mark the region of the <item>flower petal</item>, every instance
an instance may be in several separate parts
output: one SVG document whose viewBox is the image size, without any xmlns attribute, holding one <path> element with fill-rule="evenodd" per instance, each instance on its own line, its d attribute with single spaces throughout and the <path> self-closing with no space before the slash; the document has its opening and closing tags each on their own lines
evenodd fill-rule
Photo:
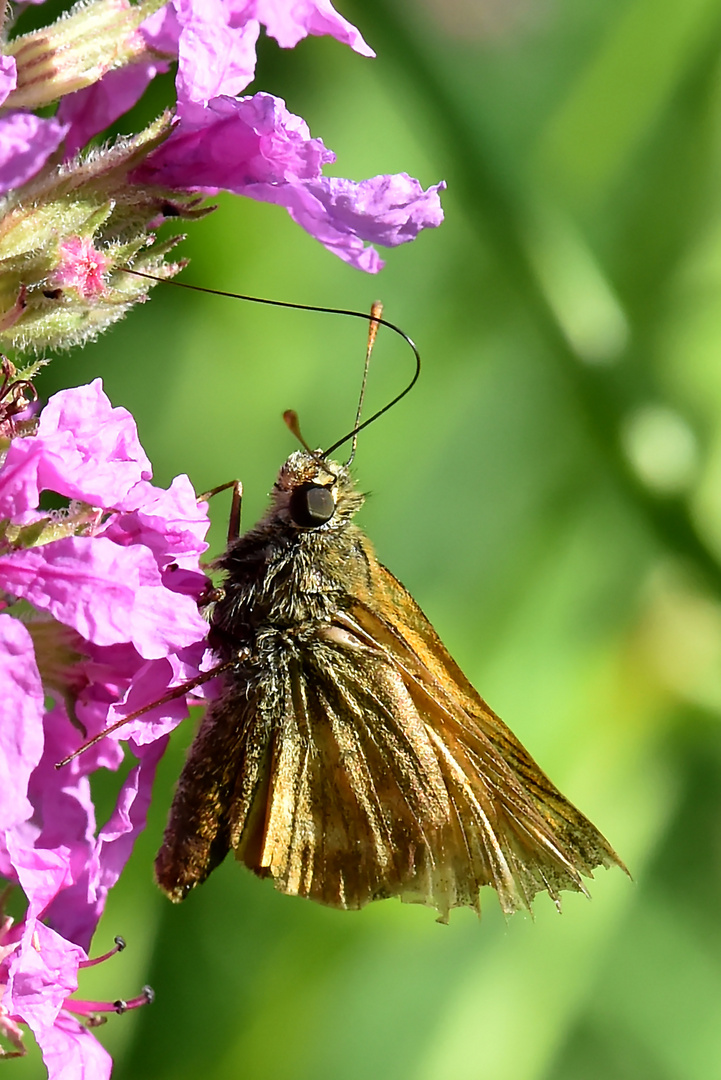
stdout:
<svg viewBox="0 0 721 1080">
<path fill-rule="evenodd" d="M 30 1025 L 36 1035 L 53 1024 L 68 995 L 77 989 L 77 974 L 79 963 L 87 957 L 84 950 L 69 942 L 41 922 L 33 919 L 28 922 L 21 947 L 11 958 L 8 967 L 7 999 L 3 1000 L 11 1015 L 18 1017 Z"/>
<path fill-rule="evenodd" d="M 32 113 L 16 112 L 0 118 L 0 195 L 5 193 L 23 184 L 37 174 L 53 153 L 57 150 L 68 130 L 68 126 L 52 118 L 39 118 Z"/>
<path fill-rule="evenodd" d="M 94 136 L 116 121 L 138 102 L 148 86 L 157 75 L 168 70 L 169 64 L 163 60 L 141 61 L 109 72 L 98 81 L 61 99 L 57 112 L 57 118 L 69 127 L 65 148 L 65 160 L 71 158 Z"/>
<path fill-rule="evenodd" d="M 256 20 L 243 20 L 241 25 L 233 25 L 229 20 L 229 5 L 223 0 L 204 0 L 195 3 L 186 1 L 175 6 L 181 11 L 182 30 L 178 47 L 179 64 L 176 85 L 179 102 L 205 102 L 221 94 L 234 95 L 242 93 L 253 79 L 255 74 L 256 53 L 255 49 L 260 28 Z"/>
<path fill-rule="evenodd" d="M 205 538 L 209 525 L 207 503 L 198 501 L 188 476 L 181 475 L 174 478 L 169 489 L 159 488 L 143 480 L 133 487 L 124 501 L 126 512 L 113 516 L 101 533 L 119 545 L 141 544 L 152 551 L 162 571 L 172 563 L 188 569 L 197 569 L 199 557 L 208 547 Z M 169 588 L 174 588 L 171 574 L 164 579 Z M 203 576 L 197 575 L 199 582 L 208 580 Z"/>
<path fill-rule="evenodd" d="M 293 220 L 335 254 L 358 269 L 373 273 L 381 269 L 384 264 L 374 249 L 365 247 L 364 241 L 369 240 L 387 246 L 395 246 L 415 239 L 421 230 L 439 225 L 443 219 L 438 192 L 446 187 L 443 181 L 424 191 L 419 182 L 405 174 L 379 176 L 359 182 L 335 178 L 322 178 L 310 182 L 283 185 L 249 184 L 238 192 L 252 198 L 285 206 Z"/>
<path fill-rule="evenodd" d="M 256 0 L 254 7 L 255 16 L 266 27 L 268 34 L 276 39 L 282 48 L 292 48 L 307 35 L 330 35 L 340 42 L 349 46 L 359 54 L 370 57 L 376 56 L 356 28 L 339 14 L 327 0 L 296 0 L 291 5 L 285 0 Z"/>
<path fill-rule="evenodd" d="M 112 1068 L 112 1059 L 89 1029 L 65 1011 L 60 1011 L 52 1026 L 38 1030 L 35 1034 L 43 1054 L 43 1059 L 48 1071 L 48 1080 L 109 1080 Z"/>
<path fill-rule="evenodd" d="M 77 988 L 77 972 L 79 963 L 86 958 L 85 952 L 78 946 L 67 941 L 39 920 L 57 893 L 71 881 L 68 852 L 64 847 L 49 851 L 29 847 L 20 836 L 9 832 L 7 836 L 8 847 L 19 882 L 29 902 L 20 947 L 11 957 L 8 966 L 7 992 L 3 1001 L 10 1014 L 28 1022 L 36 1033 L 44 1027 L 52 1025 L 67 996 Z"/>
<path fill-rule="evenodd" d="M 0 56 L 0 105 L 4 102 L 12 91 L 16 88 L 17 82 L 17 68 L 15 58 L 11 56 Z"/>
<path fill-rule="evenodd" d="M 259 93 L 239 100 L 228 97 L 216 97 L 205 106 L 190 103 L 179 110 L 180 121 L 170 136 L 131 176 L 132 182 L 202 190 L 214 195 L 221 188 L 241 192 L 245 185 L 261 182 L 272 184 L 319 177 L 323 165 L 334 160 L 334 155 L 326 149 L 320 139 L 312 139 L 305 121 L 288 111 L 283 101 L 268 94 Z"/>
<path fill-rule="evenodd" d="M 148 745 L 173 730 L 188 716 L 188 695 L 186 694 L 157 705 L 172 689 L 181 688 L 203 671 L 209 671 L 218 665 L 217 657 L 208 650 L 204 642 L 200 642 L 164 659 L 147 661 L 135 674 L 125 695 L 109 707 L 107 714 L 107 727 L 142 709 L 148 709 L 142 716 L 121 728 L 115 738 L 132 739 L 135 747 Z M 218 692 L 215 680 L 210 680 L 191 691 L 193 698 L 207 700 Z"/>
<path fill-rule="evenodd" d="M 24 842 L 20 830 L 10 830 L 7 835 L 7 844 L 19 882 L 28 900 L 28 908 L 26 918 L 31 921 L 40 917 L 60 890 L 72 881 L 67 849 L 61 846 L 51 851 L 31 847 Z"/>
<path fill-rule="evenodd" d="M 40 761 L 43 750 L 43 725 L 44 695 L 35 659 L 33 643 L 27 629 L 17 620 L 8 615 L 0 614 L 0 699 L 2 703 L 0 721 L 0 831 L 26 820 L 32 814 L 32 806 L 27 796 L 30 777 Z"/>
<path fill-rule="evenodd" d="M 25 599 L 39 609 L 48 612 L 62 624 L 73 627 L 83 638 L 98 645 L 111 645 L 130 641 L 142 656 L 151 660 L 204 638 L 208 630 L 192 597 L 170 591 L 163 586 L 157 566 L 150 551 L 141 547 L 120 547 L 104 537 L 68 537 L 45 545 L 0 556 L 0 574 L 11 594 Z"/>
<path fill-rule="evenodd" d="M 71 499 L 79 499 L 97 507 L 120 508 L 130 489 L 141 480 L 148 480 L 152 475 L 151 465 L 138 439 L 136 425 L 130 413 L 122 407 L 113 408 L 102 388 L 102 381 L 98 379 L 89 385 L 62 391 L 54 395 L 42 410 L 37 434 L 32 437 L 13 439 L 0 474 L 0 516 L 12 517 L 29 508 L 37 508 L 40 490 L 52 490 Z"/>
</svg>

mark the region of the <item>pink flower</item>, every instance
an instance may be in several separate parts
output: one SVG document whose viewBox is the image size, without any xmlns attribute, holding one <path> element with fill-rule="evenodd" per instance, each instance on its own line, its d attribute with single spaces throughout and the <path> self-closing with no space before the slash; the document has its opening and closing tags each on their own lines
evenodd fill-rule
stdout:
<svg viewBox="0 0 721 1080">
<path fill-rule="evenodd" d="M 142 29 L 149 44 L 154 48 L 178 57 L 178 74 L 176 82 L 179 103 L 204 102 L 221 95 L 241 94 L 254 79 L 256 58 L 255 49 L 261 24 L 282 48 L 292 48 L 307 35 L 330 35 L 366 57 L 374 55 L 356 28 L 336 12 L 328 0 L 297 0 L 293 3 L 283 0 L 173 0 L 143 24 Z"/>
<path fill-rule="evenodd" d="M 168 71 L 169 63 L 154 58 L 106 73 L 97 83 L 62 98 L 57 111 L 57 118 L 70 129 L 65 144 L 65 159 L 70 159 L 94 136 L 115 122 L 137 103 L 156 75 Z"/>
<path fill-rule="evenodd" d="M 17 69 L 14 57 L 8 56 L 0 56 L 0 106 L 5 101 L 8 96 L 15 88 L 17 84 Z"/>
<path fill-rule="evenodd" d="M 60 122 L 54 118 L 41 118 L 27 112 L 13 112 L 0 118 L 0 195 L 22 185 L 37 174 L 60 145 L 68 129 L 68 125 Z"/>
<path fill-rule="evenodd" d="M 329 35 L 364 56 L 374 56 L 358 30 L 326 0 L 169 0 L 138 26 L 145 10 L 127 0 L 76 6 L 68 19 L 14 40 L 10 19 L 5 25 L 7 54 L 0 64 L 0 128 L 0 194 L 13 190 L 3 213 L 3 249 L 13 261 L 13 273 L 0 308 L 0 335 L 14 349 L 42 352 L 85 341 L 122 316 L 133 303 L 146 299 L 151 279 L 173 276 L 183 265 L 162 260 L 174 243 L 157 241 L 156 232 L 168 217 L 192 219 L 203 213 L 202 198 L 222 190 L 283 206 L 295 221 L 334 254 L 356 268 L 375 274 L 384 264 L 370 243 L 396 246 L 441 223 L 440 183 L 426 189 L 406 174 L 382 175 L 358 182 L 322 175 L 335 156 L 280 99 L 264 92 L 241 98 L 255 78 L 257 41 L 262 30 L 283 48 L 293 48 L 308 35 Z M 155 77 L 177 62 L 175 111 L 168 109 L 144 130 L 82 154 L 83 148 L 133 107 Z M 55 117 L 39 117 L 26 109 L 48 107 L 58 101 Z M 120 277 L 130 262 L 137 277 Z M 64 165 L 57 163 L 64 142 Z M 32 194 L 22 190 L 33 179 Z M 65 295 L 52 296 L 56 284 Z"/>
<path fill-rule="evenodd" d="M 41 656 L 48 667 L 47 654 L 61 646 L 78 654 L 70 682 L 79 719 L 91 734 L 105 727 L 109 709 L 133 693 L 136 682 L 155 687 L 159 698 L 172 680 L 181 682 L 195 674 L 205 648 L 206 626 L 196 604 L 207 583 L 197 561 L 206 547 L 207 516 L 186 477 L 177 477 L 167 492 L 150 484 L 150 464 L 139 442 L 133 419 L 125 409 L 111 407 L 98 379 L 92 385 L 56 394 L 42 412 L 35 436 L 13 440 L 0 471 L 0 514 L 9 521 L 9 530 L 19 530 L 17 540 L 0 549 L 0 577 L 6 592 L 51 618 L 28 624 L 37 646 L 48 643 Z M 67 516 L 44 515 L 38 508 L 41 491 L 48 489 L 75 501 L 79 508 Z M 168 706 L 165 715 L 173 725 L 183 713 L 183 701 Z M 22 542 L 27 534 L 37 542 Z"/>
<path fill-rule="evenodd" d="M 0 832 L 28 819 L 33 811 L 27 796 L 29 780 L 40 760 L 43 748 L 43 724 L 44 694 L 35 659 L 32 640 L 26 628 L 15 619 L 6 614 L 0 614 L 0 700 L 12 709 L 13 715 L 5 714 L 6 721 L 0 725 Z M 0 873 L 5 873 L 0 856 Z"/>
<path fill-rule="evenodd" d="M 366 57 L 374 55 L 356 28 L 336 12 L 328 0 L 301 0 L 292 4 L 286 0 L 172 0 L 143 23 L 141 30 L 154 56 L 110 72 L 97 82 L 62 99 L 58 111 L 58 120 L 71 127 L 66 144 L 66 158 L 70 157 L 92 137 L 113 123 L 137 102 L 155 75 L 168 70 L 168 60 L 178 60 L 176 87 L 179 103 L 204 102 L 223 94 L 236 95 L 242 93 L 255 78 L 256 47 L 261 25 L 284 48 L 291 48 L 308 35 L 330 35 Z M 165 54 L 167 60 L 159 59 L 159 54 Z"/>
<path fill-rule="evenodd" d="M 391 247 L 414 239 L 422 229 L 439 225 L 443 218 L 438 192 L 446 186 L 442 183 L 424 191 L 419 183 L 406 174 L 380 176 L 360 182 L 321 176 L 322 167 L 336 158 L 319 139 L 312 139 L 304 121 L 288 111 L 283 101 L 266 93 L 244 98 L 216 97 L 205 105 L 183 104 L 179 122 L 171 136 L 130 176 L 133 183 L 203 191 L 215 195 L 220 188 L 252 198 L 285 206 L 293 219 L 345 262 L 368 272 L 377 272 L 384 265 L 374 249 L 364 247 L 368 239 Z"/>
<path fill-rule="evenodd" d="M 137 737 L 132 746 L 138 762 L 122 785 L 111 819 L 98 831 L 88 777 L 98 767 L 116 769 L 123 757 L 116 735 L 108 737 L 58 771 L 55 765 L 81 744 L 80 725 L 90 736 L 106 729 L 112 718 L 163 697 L 169 689 L 196 675 L 206 653 L 206 624 L 197 611 L 206 580 L 197 560 L 205 548 L 206 515 L 186 477 L 177 477 L 168 490 L 156 488 L 130 413 L 111 406 L 99 382 L 59 393 L 47 403 L 32 434 L 13 438 L 0 468 L 0 516 L 4 519 L 0 552 L 0 579 L 7 602 L 0 616 L 0 874 L 25 892 L 29 909 L 15 928 L 0 914 L 0 1028 L 17 1046 L 21 1024 L 29 1024 L 38 1040 L 52 1079 L 108 1077 L 111 1059 L 74 1015 L 114 1008 L 110 1004 L 84 1002 L 73 995 L 109 890 L 118 878 L 145 823 L 155 769 L 168 741 L 163 736 L 188 712 L 184 695 L 162 704 L 121 734 Z M 66 513 L 39 510 L 40 494 L 49 489 L 72 500 Z M 29 604 L 34 614 L 22 623 L 14 614 L 17 599 Z M 46 712 L 46 694 L 56 701 Z"/>
<path fill-rule="evenodd" d="M 134 421 L 129 412 L 121 407 L 114 408 L 103 392 L 101 380 L 95 380 L 92 384 L 56 394 L 43 409 L 36 434 L 32 438 L 13 440 L 0 471 L 0 517 L 11 517 L 36 511 L 41 490 L 47 490 L 106 509 L 121 506 L 135 485 L 152 477 L 151 465 L 139 441 Z"/>
<path fill-rule="evenodd" d="M 282 48 L 292 48 L 307 35 L 329 35 L 348 46 L 361 55 L 371 57 L 375 55 L 356 28 L 336 12 L 328 0 L 298 0 L 291 4 L 278 0 L 256 0 L 249 5 L 237 2 L 232 5 L 236 10 L 249 6 L 257 18 L 266 28 L 269 35 L 276 39 Z"/>
<path fill-rule="evenodd" d="M 135 182 L 155 184 L 168 187 L 185 187 L 216 195 L 221 188 L 244 192 L 251 185 L 259 183 L 282 184 L 318 178 L 324 164 L 335 161 L 335 155 L 324 147 L 322 140 L 311 138 L 306 122 L 288 111 L 283 101 L 268 94 L 260 93 L 246 98 L 217 97 L 206 106 L 188 104 L 182 108 L 179 122 L 169 139 L 153 152 L 131 177 Z"/>
<path fill-rule="evenodd" d="M 380 175 L 358 183 L 340 178 L 321 177 L 313 181 L 274 186 L 267 184 L 249 184 L 243 193 L 252 198 L 284 206 L 293 220 L 337 256 L 359 269 L 372 273 L 378 272 L 384 264 L 373 247 L 366 247 L 363 241 L 370 241 L 391 247 L 413 240 L 424 228 L 439 226 L 444 218 L 438 193 L 446 187 L 444 181 L 423 190 L 419 182 L 406 173 L 391 175 Z"/>
<path fill-rule="evenodd" d="M 23 1053 L 21 1022 L 30 1027 L 42 1049 L 50 1080 L 63 1080 L 67 1077 L 105 1080 L 110 1075 L 111 1063 L 109 1056 L 88 1029 L 79 1024 L 68 1010 L 73 1008 L 71 996 L 78 987 L 78 970 L 88 962 L 84 950 L 46 924 L 46 910 L 68 881 L 70 874 L 67 853 L 61 848 L 54 851 L 29 848 L 11 835 L 9 845 L 16 878 L 28 900 L 27 912 L 18 927 L 5 918 L 0 934 L 0 1024 L 10 1025 L 17 1051 Z"/>
<path fill-rule="evenodd" d="M 53 274 L 52 281 L 53 287 L 72 288 L 83 298 L 103 295 L 106 291 L 103 275 L 111 260 L 95 249 L 90 238 L 71 237 L 59 244 L 60 261 Z"/>
<path fill-rule="evenodd" d="M 5 917 L 0 924 L 0 1031 L 10 1038 L 17 1053 L 24 1053 L 21 1023 L 29 1025 L 41 1048 L 50 1080 L 108 1080 L 112 1065 L 110 1057 L 89 1029 L 76 1018 L 109 1011 L 123 1011 L 151 1000 L 148 991 L 131 1002 L 89 1002 L 74 997 L 82 968 L 98 962 L 89 960 L 85 950 L 50 925 L 54 908 L 73 876 L 66 849 L 44 850 L 36 846 L 34 850 L 12 838 L 10 849 L 18 881 L 28 899 L 28 908 L 22 921 L 16 927 Z M 125 943 L 121 942 L 104 959 L 113 955 Z"/>
</svg>

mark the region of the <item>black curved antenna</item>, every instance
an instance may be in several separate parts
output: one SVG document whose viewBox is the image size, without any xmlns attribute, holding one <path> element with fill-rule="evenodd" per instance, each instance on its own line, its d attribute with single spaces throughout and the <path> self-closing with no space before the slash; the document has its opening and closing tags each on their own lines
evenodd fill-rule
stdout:
<svg viewBox="0 0 721 1080">
<path fill-rule="evenodd" d="M 421 369 L 421 357 L 416 345 L 410 337 L 396 325 L 382 318 L 377 318 L 364 314 L 365 319 L 374 321 L 393 330 L 403 338 L 412 350 L 416 361 L 415 371 L 410 381 L 404 389 L 385 405 L 360 424 L 356 424 L 352 430 L 324 451 L 324 456 L 327 456 L 367 427 L 388 411 L 404 398 L 415 385 L 419 377 Z M 356 315 L 356 312 L 341 312 L 339 313 Z"/>
<path fill-rule="evenodd" d="M 420 354 L 413 340 L 397 325 L 379 316 L 351 309 L 340 309 L 331 307 L 290 302 L 219 290 L 160 277 L 126 267 L 118 270 L 122 273 L 127 273 L 161 283 L 203 293 L 290 309 L 340 315 L 362 319 L 384 326 L 398 334 L 409 346 L 415 355 L 416 367 L 412 378 L 406 387 L 389 402 L 361 423 L 356 423 L 352 430 L 324 451 L 323 456 L 330 454 L 367 427 L 392 408 L 409 393 L 419 378 L 421 367 L 421 359 Z"/>
</svg>

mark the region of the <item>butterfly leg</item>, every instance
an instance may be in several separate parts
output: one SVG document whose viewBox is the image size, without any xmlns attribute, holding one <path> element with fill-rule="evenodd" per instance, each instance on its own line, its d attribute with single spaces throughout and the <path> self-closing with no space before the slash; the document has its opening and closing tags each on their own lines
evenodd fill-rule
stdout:
<svg viewBox="0 0 721 1080">
<path fill-rule="evenodd" d="M 218 486 L 198 496 L 198 501 L 207 501 L 212 497 L 230 488 L 234 489 L 233 490 L 228 530 L 228 544 L 238 539 L 240 532 L 242 497 L 242 482 L 238 480 L 233 480 Z"/>
</svg>

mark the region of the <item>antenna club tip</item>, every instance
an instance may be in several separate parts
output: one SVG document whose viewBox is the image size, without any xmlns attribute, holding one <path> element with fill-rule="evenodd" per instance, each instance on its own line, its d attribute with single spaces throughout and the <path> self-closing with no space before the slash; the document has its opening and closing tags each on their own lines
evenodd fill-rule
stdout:
<svg viewBox="0 0 721 1080">
<path fill-rule="evenodd" d="M 304 442 L 300 432 L 299 419 L 297 412 L 294 410 L 290 409 L 283 412 L 283 420 L 290 431 L 299 442 L 304 446 Z"/>
<path fill-rule="evenodd" d="M 299 418 L 297 413 L 293 410 L 286 410 L 283 414 L 283 419 L 290 431 L 308 453 L 312 456 L 316 456 L 304 439 L 300 430 Z"/>
</svg>

